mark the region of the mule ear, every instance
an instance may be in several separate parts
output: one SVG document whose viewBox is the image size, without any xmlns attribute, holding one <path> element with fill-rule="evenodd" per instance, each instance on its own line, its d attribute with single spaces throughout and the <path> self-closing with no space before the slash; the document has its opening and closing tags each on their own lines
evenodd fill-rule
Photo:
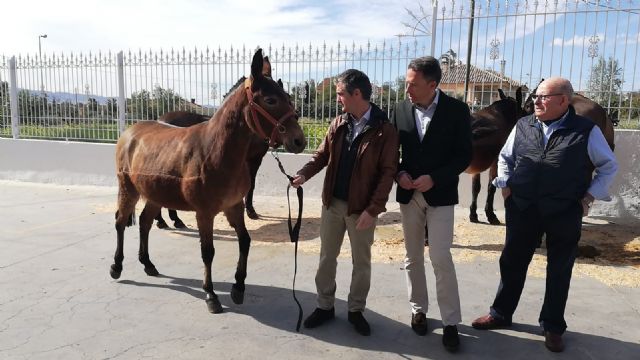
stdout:
<svg viewBox="0 0 640 360">
<path fill-rule="evenodd" d="M 283 90 L 284 88 L 283 83 L 280 78 L 279 80 L 278 78 L 277 83 Z"/>
<path fill-rule="evenodd" d="M 262 53 L 262 49 L 258 48 L 253 57 L 251 67 L 251 75 L 254 81 L 262 77 L 263 59 Z"/>
<path fill-rule="evenodd" d="M 518 108 L 522 108 L 523 102 L 522 104 L 523 96 L 522 92 L 522 88 L 521 86 L 516 89 L 516 100 L 518 107 Z"/>
<path fill-rule="evenodd" d="M 499 96 L 501 100 L 505 100 L 507 97 L 502 89 L 499 88 L 498 90 Z"/>
</svg>

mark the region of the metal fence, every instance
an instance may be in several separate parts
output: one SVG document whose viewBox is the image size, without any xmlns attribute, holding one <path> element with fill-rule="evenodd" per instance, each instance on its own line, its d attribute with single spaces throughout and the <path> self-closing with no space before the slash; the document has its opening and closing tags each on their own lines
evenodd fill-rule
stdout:
<svg viewBox="0 0 640 360">
<path fill-rule="evenodd" d="M 596 100 L 627 127 L 640 128 L 640 75 L 636 72 L 640 34 L 640 4 L 638 0 L 604 1 L 515 1 L 477 1 L 472 9 L 466 1 L 441 1 L 429 9 L 436 19 L 429 19 L 432 36 L 399 37 L 376 44 L 348 44 L 270 47 L 263 48 L 272 63 L 274 78 L 281 78 L 287 91 L 291 94 L 310 142 L 308 150 L 313 150 L 324 135 L 327 124 L 340 111 L 336 103 L 333 78 L 347 68 L 359 68 L 369 75 L 374 88 L 372 100 L 388 112 L 397 101 L 404 99 L 404 74 L 408 62 L 415 57 L 433 53 L 441 60 L 444 73 L 440 88 L 466 101 L 475 109 L 494 101 L 498 87 L 513 93 L 519 85 L 530 91 L 546 76 L 562 76 L 570 79 L 578 91 Z M 195 49 L 77 54 L 32 54 L 0 57 L 0 136 L 107 142 L 115 142 L 122 131 L 133 122 L 143 119 L 154 119 L 168 111 L 182 109 L 211 115 L 220 104 L 224 95 L 240 77 L 248 73 L 254 48 Z"/>
<path fill-rule="evenodd" d="M 0 105 L 1 135 L 28 138 L 45 138 L 115 142 L 123 128 L 141 119 L 154 119 L 168 111 L 185 110 L 206 114 L 213 114 L 227 92 L 241 76 L 248 74 L 254 49 L 232 49 L 226 50 L 192 50 L 145 52 L 45 55 L 41 58 L 29 55 L 15 58 L 0 57 Z M 286 91 L 290 93 L 312 146 L 317 145 L 323 136 L 328 122 L 340 111 L 336 103 L 334 84 L 335 76 L 348 68 L 359 68 L 368 73 L 374 88 L 371 100 L 389 112 L 390 105 L 404 98 L 404 81 L 397 78 L 404 74 L 408 61 L 424 53 L 425 49 L 415 42 L 403 43 L 358 46 L 354 44 L 316 47 L 268 48 L 264 49 L 272 64 L 274 78 L 282 79 Z M 11 105 L 12 92 L 18 106 L 14 111 Z"/>
</svg>

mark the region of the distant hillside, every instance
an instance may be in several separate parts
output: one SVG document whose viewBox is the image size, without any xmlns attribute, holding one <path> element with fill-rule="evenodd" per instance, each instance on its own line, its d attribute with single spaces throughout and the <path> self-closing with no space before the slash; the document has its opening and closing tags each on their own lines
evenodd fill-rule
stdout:
<svg viewBox="0 0 640 360">
<path fill-rule="evenodd" d="M 78 93 L 78 94 L 66 92 L 55 92 L 45 91 L 45 92 L 50 102 L 54 100 L 59 103 L 63 102 L 80 103 L 86 103 L 88 100 L 88 98 L 94 98 L 98 104 L 102 105 L 106 105 L 108 100 L 112 97 L 107 97 L 95 95 L 89 95 Z M 34 90 L 26 90 L 33 96 L 40 96 L 42 91 Z"/>
</svg>

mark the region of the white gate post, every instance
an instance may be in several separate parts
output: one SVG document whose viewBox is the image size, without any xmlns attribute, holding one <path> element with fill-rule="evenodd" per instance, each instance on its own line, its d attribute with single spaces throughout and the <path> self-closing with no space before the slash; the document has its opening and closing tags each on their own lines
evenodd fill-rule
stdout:
<svg viewBox="0 0 640 360">
<path fill-rule="evenodd" d="M 16 62 L 15 55 L 9 59 L 10 86 L 10 101 L 11 117 L 12 135 L 14 139 L 18 139 L 20 135 L 20 118 L 18 102 L 17 73 L 16 75 Z"/>
<path fill-rule="evenodd" d="M 118 102 L 118 114 L 119 136 L 125 131 L 126 105 L 124 77 L 124 68 L 123 53 L 121 50 L 117 55 L 117 62 L 118 84 L 119 99 Z"/>
<path fill-rule="evenodd" d="M 432 18 L 431 39 L 431 53 L 430 55 L 435 58 L 437 58 L 435 54 L 436 36 L 436 25 L 437 17 L 438 1 L 436 0 L 432 0 L 433 9 L 432 12 Z"/>
</svg>

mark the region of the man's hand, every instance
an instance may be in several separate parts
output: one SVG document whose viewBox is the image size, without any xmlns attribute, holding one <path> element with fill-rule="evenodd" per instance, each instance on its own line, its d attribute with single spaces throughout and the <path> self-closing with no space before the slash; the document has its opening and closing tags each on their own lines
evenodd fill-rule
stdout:
<svg viewBox="0 0 640 360">
<path fill-rule="evenodd" d="M 297 188 L 305 183 L 306 179 L 304 176 L 305 175 L 295 175 L 293 178 L 292 182 L 291 180 L 291 185 L 295 188 Z"/>
<path fill-rule="evenodd" d="M 364 230 L 369 228 L 374 225 L 375 221 L 375 217 L 371 216 L 367 211 L 363 211 L 357 220 L 356 225 L 356 230 Z"/>
<path fill-rule="evenodd" d="M 431 189 L 434 185 L 434 183 L 430 175 L 422 175 L 413 181 L 413 187 L 419 191 L 421 192 L 425 192 Z"/>
<path fill-rule="evenodd" d="M 405 170 L 398 175 L 397 180 L 398 185 L 402 188 L 406 190 L 410 190 L 414 189 L 413 182 L 411 177 Z"/>
<path fill-rule="evenodd" d="M 508 187 L 503 187 L 505 188 L 501 188 L 502 195 L 505 200 L 511 195 L 511 189 Z"/>
<path fill-rule="evenodd" d="M 593 204 L 594 198 L 591 194 L 587 193 L 586 193 L 581 202 L 583 209 L 583 217 L 588 216 L 590 209 L 591 205 Z"/>
</svg>

